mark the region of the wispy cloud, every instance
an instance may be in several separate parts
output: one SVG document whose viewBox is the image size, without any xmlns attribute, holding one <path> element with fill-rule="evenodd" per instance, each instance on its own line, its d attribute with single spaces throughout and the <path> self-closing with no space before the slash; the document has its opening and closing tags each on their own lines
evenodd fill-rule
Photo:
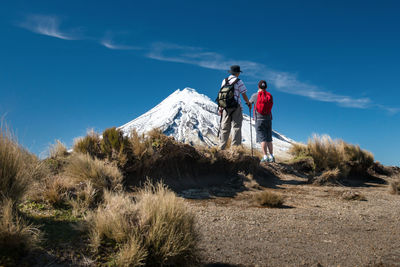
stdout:
<svg viewBox="0 0 400 267">
<path fill-rule="evenodd" d="M 100 44 L 109 49 L 116 50 L 140 50 L 141 48 L 139 47 L 127 45 L 116 44 L 110 39 L 104 39 L 100 41 Z"/>
<path fill-rule="evenodd" d="M 154 43 L 146 56 L 155 60 L 175 62 L 189 64 L 211 69 L 220 70 L 228 70 L 230 65 L 237 64 L 241 66 L 245 74 L 255 79 L 266 78 L 278 90 L 286 93 L 303 96 L 311 99 L 319 101 L 335 103 L 340 106 L 346 107 L 363 109 L 376 107 L 387 111 L 392 114 L 400 112 L 400 108 L 392 108 L 382 105 L 374 103 L 370 98 L 366 97 L 359 98 L 340 94 L 325 90 L 315 85 L 300 81 L 297 76 L 291 73 L 274 70 L 263 64 L 257 62 L 241 60 L 232 60 L 228 59 L 221 54 L 215 52 L 211 52 L 199 47 L 182 46 L 173 44 L 163 43 Z"/>
<path fill-rule="evenodd" d="M 60 20 L 57 16 L 39 15 L 32 15 L 27 17 L 25 21 L 19 24 L 19 26 L 29 30 L 36 33 L 57 38 L 67 40 L 75 40 L 79 38 L 74 35 L 72 31 L 68 32 L 64 32 L 60 30 Z"/>
</svg>

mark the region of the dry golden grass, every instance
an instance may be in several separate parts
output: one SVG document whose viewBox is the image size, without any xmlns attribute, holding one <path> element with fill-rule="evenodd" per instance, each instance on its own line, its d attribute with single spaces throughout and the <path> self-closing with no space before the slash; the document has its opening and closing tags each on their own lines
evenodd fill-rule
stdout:
<svg viewBox="0 0 400 267">
<path fill-rule="evenodd" d="M 49 176 L 42 182 L 38 188 L 37 194 L 35 195 L 34 199 L 39 199 L 48 203 L 55 207 L 60 207 L 66 205 L 68 200 L 68 193 L 74 186 L 71 180 L 66 177 L 63 177 L 59 175 L 54 176 Z"/>
<path fill-rule="evenodd" d="M 362 194 L 358 192 L 350 191 L 348 191 L 343 193 L 342 198 L 345 200 L 351 201 L 352 200 L 365 201 L 367 200 L 365 196 Z"/>
<path fill-rule="evenodd" d="M 139 135 L 136 130 L 133 130 L 130 135 L 129 138 L 132 148 L 132 153 L 133 151 L 134 156 L 140 160 L 147 154 L 152 151 L 149 146 L 147 142 L 146 144 L 146 139 L 144 135 Z"/>
<path fill-rule="evenodd" d="M 55 144 L 52 144 L 49 149 L 49 152 L 50 158 L 61 158 L 66 156 L 69 154 L 66 148 L 65 144 L 58 140 L 56 140 Z"/>
<path fill-rule="evenodd" d="M 198 237 L 194 225 L 195 219 L 193 214 L 188 211 L 183 199 L 176 197 L 175 193 L 169 190 L 161 183 L 154 185 L 147 183 L 144 187 L 138 191 L 136 198 L 139 214 L 139 222 L 141 230 L 144 234 L 144 245 L 148 250 L 147 264 L 157 266 L 169 265 L 172 266 L 181 266 L 195 261 L 196 257 Z"/>
<path fill-rule="evenodd" d="M 397 176 L 394 180 L 390 182 L 390 193 L 393 194 L 400 195 L 400 176 Z"/>
<path fill-rule="evenodd" d="M 72 212 L 73 216 L 78 217 L 84 214 L 90 209 L 94 208 L 99 201 L 98 199 L 99 197 L 98 190 L 94 188 L 94 187 L 90 181 L 88 182 L 79 184 L 75 190 L 75 195 L 73 196 L 69 195 L 67 200 L 68 204 L 72 207 Z"/>
<path fill-rule="evenodd" d="M 341 173 L 339 169 L 337 168 L 333 169 L 329 169 L 322 172 L 319 176 L 313 177 L 312 177 L 311 181 L 313 184 L 320 185 L 331 185 L 338 184 L 338 181 L 341 175 Z"/>
<path fill-rule="evenodd" d="M 41 233 L 39 229 L 27 223 L 22 219 L 20 217 L 15 210 L 15 205 L 14 201 L 8 198 L 4 198 L 0 203 L 0 255 L 11 256 L 17 257 L 23 255 L 23 254 L 36 248 L 39 243 L 41 239 Z"/>
<path fill-rule="evenodd" d="M 273 208 L 280 207 L 284 204 L 284 198 L 282 195 L 269 191 L 263 191 L 253 195 L 253 199 L 258 205 L 263 206 L 269 207 Z"/>
<path fill-rule="evenodd" d="M 295 158 L 312 157 L 317 172 L 321 173 L 325 171 L 338 169 L 342 177 L 346 177 L 350 175 L 364 175 L 368 169 L 374 164 L 374 157 L 370 152 L 363 150 L 357 145 L 352 145 L 347 143 L 342 140 L 333 140 L 327 135 L 320 136 L 315 135 L 308 141 L 307 145 L 299 144 L 294 144 L 290 151 Z"/>
<path fill-rule="evenodd" d="M 48 173 L 44 166 L 37 158 L 37 157 L 31 154 L 20 146 L 10 132 L 6 127 L 1 126 L 0 129 L 0 200 L 3 198 L 9 198 L 18 203 L 26 195 L 30 188 L 30 186 L 33 182 L 42 180 Z"/>
<path fill-rule="evenodd" d="M 110 189 L 111 190 L 118 190 L 122 188 L 122 184 L 123 177 L 121 173 L 118 168 L 110 163 L 94 158 L 87 154 L 76 153 L 72 155 L 69 159 L 68 165 L 66 166 L 64 174 L 66 177 L 70 178 L 76 183 L 85 183 L 90 182 L 96 190 Z"/>
<path fill-rule="evenodd" d="M 104 203 L 99 206 L 96 210 L 88 212 L 86 219 L 89 224 L 89 231 L 90 245 L 96 252 L 101 245 L 101 241 L 106 238 L 113 240 L 119 243 L 125 243 L 131 235 L 136 234 L 137 228 L 137 210 L 133 199 L 126 194 L 121 192 L 119 193 L 112 192 L 105 190 L 104 195 Z"/>
<path fill-rule="evenodd" d="M 137 234 L 133 234 L 128 237 L 128 238 L 127 242 L 123 244 L 117 255 L 116 260 L 116 265 L 119 266 L 144 266 L 148 253 L 145 248 L 142 244 L 141 241 L 141 237 Z"/>
<path fill-rule="evenodd" d="M 115 251 L 115 258 L 118 265 L 125 266 L 138 266 L 142 265 L 151 266 L 181 266 L 193 263 L 196 259 L 196 248 L 198 236 L 194 228 L 194 217 L 188 210 L 183 200 L 179 198 L 162 184 L 153 185 L 146 183 L 145 187 L 138 190 L 134 200 L 125 193 L 105 192 L 104 197 L 104 203 L 99 206 L 97 210 L 88 212 L 86 219 L 88 223 L 91 248 L 97 251 L 104 246 L 104 240 L 112 240 L 118 244 L 119 249 Z"/>
</svg>

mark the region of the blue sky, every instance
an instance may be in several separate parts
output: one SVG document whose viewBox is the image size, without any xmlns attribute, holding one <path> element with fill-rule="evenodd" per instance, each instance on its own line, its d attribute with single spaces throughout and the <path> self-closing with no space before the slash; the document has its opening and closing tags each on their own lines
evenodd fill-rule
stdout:
<svg viewBox="0 0 400 267">
<path fill-rule="evenodd" d="M 250 92 L 255 92 L 257 80 L 266 79 L 275 101 L 273 128 L 297 141 L 305 141 L 314 133 L 325 134 L 357 144 L 374 153 L 376 160 L 392 165 L 400 165 L 400 94 L 399 90 L 400 4 L 394 1 L 157 1 L 2 1 L 0 12 L 0 113 L 16 133 L 21 143 L 33 152 L 41 155 L 56 138 L 71 146 L 74 137 L 83 136 L 89 127 L 101 131 L 108 127 L 122 125 L 147 111 L 178 88 L 192 87 L 214 99 L 230 64 L 240 64 L 244 72 L 241 77 Z"/>
</svg>

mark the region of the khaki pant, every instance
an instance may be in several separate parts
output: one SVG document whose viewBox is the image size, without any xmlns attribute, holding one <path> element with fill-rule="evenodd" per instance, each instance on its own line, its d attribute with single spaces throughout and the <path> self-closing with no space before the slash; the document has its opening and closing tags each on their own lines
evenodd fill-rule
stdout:
<svg viewBox="0 0 400 267">
<path fill-rule="evenodd" d="M 230 133 L 232 127 L 232 145 L 233 145 L 237 146 L 241 144 L 242 138 L 241 130 L 243 118 L 242 109 L 241 107 L 237 107 L 239 108 L 233 109 L 223 110 L 221 125 L 220 147 L 222 150 L 226 148 Z"/>
</svg>

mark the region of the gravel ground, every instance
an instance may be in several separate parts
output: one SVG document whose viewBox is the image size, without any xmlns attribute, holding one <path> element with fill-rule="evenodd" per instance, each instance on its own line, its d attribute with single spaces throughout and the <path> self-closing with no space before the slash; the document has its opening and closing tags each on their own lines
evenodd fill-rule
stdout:
<svg viewBox="0 0 400 267">
<path fill-rule="evenodd" d="M 400 266 L 400 196 L 388 194 L 388 185 L 366 184 L 361 187 L 321 187 L 303 184 L 301 179 L 293 176 L 286 176 L 281 179 L 281 183 L 273 189 L 265 188 L 284 195 L 286 199 L 284 208 L 261 208 L 252 202 L 252 194 L 259 192 L 260 188 L 253 183 L 250 189 L 239 193 L 233 198 L 217 198 L 205 200 L 187 200 L 192 211 L 196 214 L 201 238 L 200 248 L 203 261 L 209 266 Z M 342 195 L 356 192 L 364 196 L 367 201 L 343 200 Z"/>
</svg>

